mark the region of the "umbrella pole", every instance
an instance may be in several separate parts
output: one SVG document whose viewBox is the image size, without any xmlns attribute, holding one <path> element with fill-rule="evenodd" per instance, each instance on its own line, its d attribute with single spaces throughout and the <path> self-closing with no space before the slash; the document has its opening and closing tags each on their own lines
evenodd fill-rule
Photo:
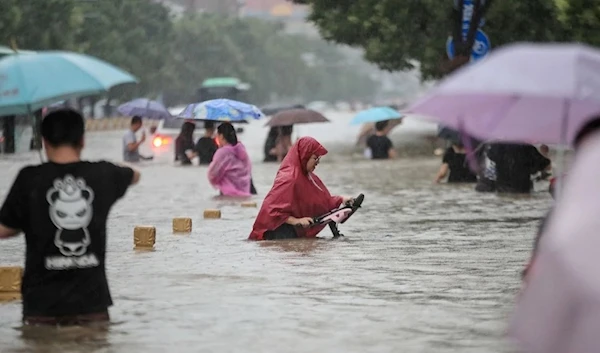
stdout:
<svg viewBox="0 0 600 353">
<path fill-rule="evenodd" d="M 39 135 L 37 120 L 35 116 L 35 114 L 32 114 L 30 106 L 28 104 L 27 109 L 27 114 L 30 119 L 31 119 L 32 123 L 32 135 L 33 145 L 37 147 L 38 133 Z M 44 160 L 41 149 L 43 148 L 40 144 L 39 148 L 37 148 L 39 157 L 40 159 L 40 163 L 44 163 Z"/>
<path fill-rule="evenodd" d="M 557 170 L 555 196 L 556 200 L 558 200 L 562 197 L 562 193 L 564 189 L 565 182 L 563 176 L 566 170 L 566 150 L 568 145 L 567 138 L 568 119 L 570 107 L 570 103 L 568 99 L 565 100 L 563 108 L 563 112 L 561 128 L 561 144 L 560 144 L 557 156 Z"/>
</svg>

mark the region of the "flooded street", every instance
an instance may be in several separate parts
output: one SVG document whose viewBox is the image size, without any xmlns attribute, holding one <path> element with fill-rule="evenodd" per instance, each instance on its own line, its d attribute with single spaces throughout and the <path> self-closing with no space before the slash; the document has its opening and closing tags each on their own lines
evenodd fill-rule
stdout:
<svg viewBox="0 0 600 353">
<path fill-rule="evenodd" d="M 333 124 L 301 126 L 298 133 L 316 137 L 330 150 L 316 170 L 332 193 L 351 196 L 365 193 L 364 207 L 339 229 L 346 237 L 332 242 L 328 228 L 319 235 L 325 239 L 306 241 L 246 242 L 258 209 L 241 207 L 239 201 L 214 199 L 218 192 L 210 187 L 206 178 L 206 167 L 174 167 L 171 157 L 141 165 L 142 179 L 113 209 L 108 227 L 107 271 L 115 305 L 110 309 L 113 323 L 107 331 L 87 329 L 35 330 L 27 333 L 20 328 L 21 303 L 0 304 L 0 352 L 113 352 L 117 353 L 202 352 L 444 352 L 480 353 L 514 352 L 504 338 L 507 319 L 520 284 L 520 272 L 528 258 L 539 219 L 552 204 L 548 192 L 539 192 L 527 197 L 507 197 L 475 193 L 473 185 L 458 187 L 432 184 L 441 159 L 430 154 L 385 162 L 367 161 L 352 150 L 358 128 L 347 127 L 348 116 L 337 114 Z M 252 122 L 239 137 L 248 147 L 254 163 L 253 178 L 259 194 L 255 199 L 259 204 L 273 182 L 278 165 L 262 163 L 262 146 L 266 132 L 263 121 Z M 122 132 L 89 133 L 84 158 L 120 161 Z M 0 193 L 3 198 L 21 166 L 39 161 L 35 153 L 0 159 Z M 133 229 L 137 224 L 157 227 L 156 252 L 133 252 Z M 25 262 L 23 236 L 0 243 L 0 265 L 21 265 Z M 172 235 L 172 217 L 192 217 L 192 235 Z M 393 141 L 409 141 L 420 127 L 403 126 L 395 130 Z M 204 220 L 201 216 L 206 208 L 221 208 L 222 220 Z"/>
</svg>

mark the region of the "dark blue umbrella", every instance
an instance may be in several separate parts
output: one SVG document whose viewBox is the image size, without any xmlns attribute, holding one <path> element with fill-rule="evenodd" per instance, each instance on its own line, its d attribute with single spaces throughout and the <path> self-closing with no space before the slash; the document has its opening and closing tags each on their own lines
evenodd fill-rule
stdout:
<svg viewBox="0 0 600 353">
<path fill-rule="evenodd" d="M 172 116 L 164 105 L 156 101 L 151 100 L 144 98 L 140 98 L 125 103 L 119 106 L 117 109 L 118 112 L 126 116 L 137 116 L 144 117 L 150 119 L 155 119 L 159 120 L 164 119 L 168 119 L 172 118 Z"/>
</svg>

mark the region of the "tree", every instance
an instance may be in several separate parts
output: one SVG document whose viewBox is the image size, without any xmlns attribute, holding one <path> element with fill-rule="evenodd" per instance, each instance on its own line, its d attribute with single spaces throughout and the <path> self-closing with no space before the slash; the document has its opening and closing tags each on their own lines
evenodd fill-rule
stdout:
<svg viewBox="0 0 600 353">
<path fill-rule="evenodd" d="M 134 93 L 157 95 L 165 83 L 165 74 L 166 66 L 169 60 L 169 54 L 172 50 L 173 26 L 168 10 L 161 4 L 146 0 L 103 0 L 82 2 L 78 5 L 85 19 L 79 30 L 76 38 L 77 50 L 104 60 L 120 67 L 138 77 L 141 80 Z"/>
<path fill-rule="evenodd" d="M 1 0 L 0 5 L 0 42 L 8 46 L 14 39 L 19 49 L 46 50 L 44 49 L 72 49 L 74 45 L 74 38 L 83 19 L 76 5 L 76 0 Z"/>
<path fill-rule="evenodd" d="M 586 43 L 591 45 L 600 46 L 600 3 L 595 0 L 570 0 L 560 3 L 563 12 L 561 17 L 564 23 L 567 38 L 573 41 Z"/>
<path fill-rule="evenodd" d="M 159 2 L 148 0 L 0 0 L 0 45 L 10 45 L 13 37 L 21 49 L 43 50 L 47 49 L 76 51 L 100 58 L 137 76 L 141 82 L 133 89 L 118 88 L 111 90 L 106 106 L 112 98 L 128 99 L 137 96 L 155 97 L 164 92 L 172 98 L 170 103 L 188 103 L 196 101 L 198 89 L 204 79 L 219 76 L 234 76 L 252 84 L 248 100 L 257 104 L 269 101 L 275 94 L 280 100 L 321 99 L 335 100 L 347 97 L 368 97 L 376 93 L 376 84 L 355 65 L 344 63 L 343 56 L 336 47 L 322 40 L 284 33 L 283 24 L 252 19 L 229 17 L 224 15 L 189 12 L 178 18 L 172 18 L 167 8 Z M 79 98 L 80 109 L 88 98 L 93 106 L 100 96 Z M 314 62 L 306 62 L 306 54 L 312 54 Z"/>
<path fill-rule="evenodd" d="M 433 78 L 438 77 L 468 61 L 469 54 L 480 19 L 484 17 L 486 21 L 484 29 L 492 41 L 492 46 L 498 46 L 518 40 L 537 41 L 546 41 L 558 39 L 561 34 L 556 3 L 552 0 L 518 0 L 488 1 L 473 0 L 474 10 L 467 38 L 463 40 L 461 35 L 462 17 L 462 0 L 457 0 L 457 7 L 452 0 L 445 0 L 443 4 L 438 0 L 357 0 L 353 1 L 335 0 L 294 0 L 294 2 L 309 4 L 313 8 L 308 19 L 316 24 L 324 38 L 351 46 L 364 48 L 366 59 L 389 71 L 411 69 L 419 65 L 423 78 Z M 457 60 L 450 63 L 446 56 L 445 44 L 448 36 L 458 39 L 455 43 Z"/>
<path fill-rule="evenodd" d="M 368 97 L 376 93 L 376 84 L 353 66 L 347 66 L 342 69 L 342 56 L 336 47 L 319 39 L 310 39 L 303 36 L 286 34 L 280 24 L 252 19 L 228 18 L 220 15 L 202 14 L 187 14 L 175 23 L 175 33 L 173 49 L 168 70 L 170 76 L 166 86 L 170 87 L 170 97 L 177 97 L 180 103 L 196 101 L 196 92 L 203 80 L 209 77 L 224 76 L 232 76 L 237 77 L 251 84 L 248 100 L 256 104 L 268 102 L 272 96 L 276 96 L 278 100 L 315 99 L 335 100 L 350 97 Z M 304 56 L 309 53 L 314 55 L 315 63 L 307 63 Z"/>
</svg>

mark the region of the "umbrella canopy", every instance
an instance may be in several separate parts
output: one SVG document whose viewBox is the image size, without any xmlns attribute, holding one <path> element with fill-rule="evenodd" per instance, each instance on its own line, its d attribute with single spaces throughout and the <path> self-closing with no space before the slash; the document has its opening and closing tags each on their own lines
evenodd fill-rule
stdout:
<svg viewBox="0 0 600 353">
<path fill-rule="evenodd" d="M 214 99 L 197 104 L 192 108 L 192 119 L 206 121 L 239 122 L 247 122 L 248 119 L 259 119 L 265 115 L 256 106 L 242 102 L 226 99 Z M 179 115 L 180 118 L 188 118 L 185 116 Z M 187 108 L 181 113 L 185 115 Z"/>
<path fill-rule="evenodd" d="M 313 110 L 307 109 L 293 109 L 279 112 L 268 121 L 264 126 L 269 126 L 273 127 L 278 126 L 286 126 L 298 124 L 318 123 L 329 122 L 327 118 L 320 113 Z"/>
<path fill-rule="evenodd" d="M 189 104 L 179 113 L 174 117 L 178 118 L 189 119 L 193 119 L 194 117 L 194 110 L 196 106 L 200 104 L 200 102 L 196 103 Z"/>
<path fill-rule="evenodd" d="M 102 93 L 117 85 L 137 82 L 136 78 L 124 71 L 110 64 L 87 55 L 58 51 L 48 51 L 30 55 L 9 55 L 0 59 L 0 116 L 9 115 L 25 115 L 57 101 L 85 95 L 90 95 Z"/>
<path fill-rule="evenodd" d="M 286 105 L 288 106 L 280 105 L 272 105 L 261 107 L 261 111 L 267 116 L 271 116 L 276 114 L 281 111 L 289 110 L 294 109 L 305 109 L 304 105 L 299 104 L 297 105 Z"/>
<path fill-rule="evenodd" d="M 592 117 L 600 112 L 600 50 L 578 44 L 525 44 L 521 43 L 500 48 L 485 59 L 463 68 L 446 78 L 427 96 L 410 107 L 408 111 L 436 117 L 443 125 L 460 130 L 486 140 L 497 139 L 509 142 L 525 142 L 534 140 L 545 144 L 567 144 L 572 142 L 577 131 Z"/>
<path fill-rule="evenodd" d="M 126 116 L 139 116 L 158 120 L 171 118 L 172 116 L 164 105 L 156 101 L 144 98 L 140 98 L 125 103 L 119 106 L 117 109 L 118 112 Z"/>
<path fill-rule="evenodd" d="M 375 107 L 359 112 L 352 120 L 350 125 L 357 125 L 367 123 L 372 123 L 382 121 L 390 120 L 399 119 L 404 116 L 397 111 L 389 107 Z"/>
</svg>

